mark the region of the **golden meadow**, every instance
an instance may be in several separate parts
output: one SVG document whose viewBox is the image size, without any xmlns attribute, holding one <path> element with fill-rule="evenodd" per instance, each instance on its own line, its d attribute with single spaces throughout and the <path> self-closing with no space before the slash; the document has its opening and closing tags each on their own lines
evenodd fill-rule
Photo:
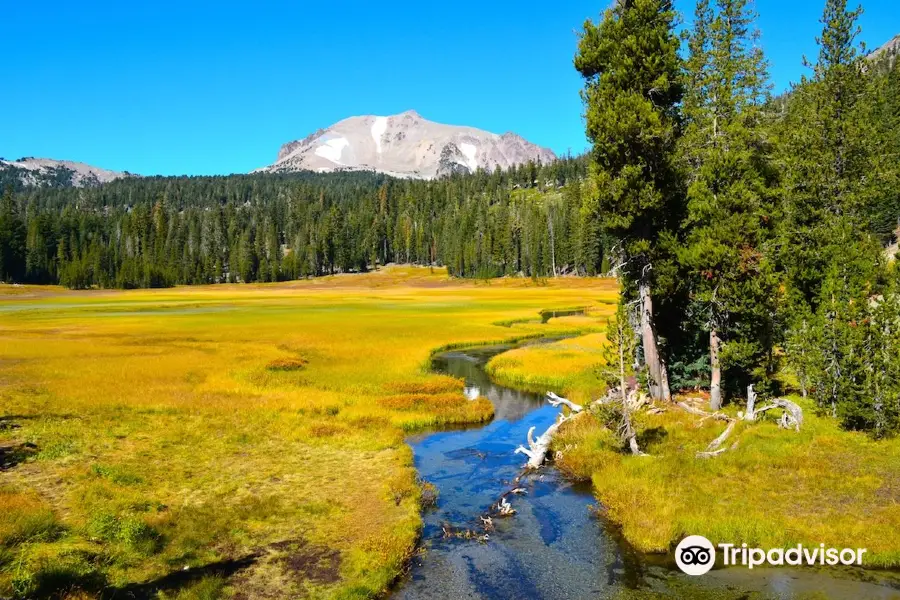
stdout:
<svg viewBox="0 0 900 600">
<path fill-rule="evenodd" d="M 374 273 L 269 285 L 190 287 L 161 290 L 71 292 L 56 288 L 3 286 L 0 298 L 0 440 L 4 464 L 0 489 L 0 596 L 37 596 L 58 588 L 86 598 L 104 586 L 134 592 L 136 584 L 170 585 L 166 597 L 214 598 L 238 586 L 246 597 L 364 597 L 382 592 L 399 573 L 413 550 L 420 525 L 420 488 L 404 436 L 416 429 L 491 419 L 493 409 L 487 400 L 466 401 L 460 380 L 428 373 L 431 353 L 441 347 L 550 334 L 600 331 L 617 293 L 615 282 L 600 279 L 459 281 L 436 269 L 398 267 Z M 562 318 L 541 325 L 540 309 L 592 306 L 592 318 Z M 229 580 L 213 575 L 246 565 Z"/>
<path fill-rule="evenodd" d="M 420 526 L 421 491 L 405 436 L 412 431 L 492 418 L 490 402 L 465 400 L 460 380 L 429 373 L 430 355 L 441 348 L 544 336 L 575 336 L 552 343 L 513 349 L 492 359 L 487 370 L 502 384 L 541 391 L 551 389 L 586 403 L 604 390 L 596 369 L 602 361 L 605 323 L 615 308 L 617 285 L 605 279 L 455 281 L 438 269 L 395 267 L 374 273 L 268 285 L 192 287 L 163 290 L 70 292 L 57 288 L 2 286 L 0 297 L 0 596 L 37 597 L 61 589 L 69 599 L 161 590 L 159 598 L 195 599 L 267 597 L 359 598 L 382 594 L 402 571 L 413 551 Z M 569 422 L 555 443 L 563 471 L 592 481 L 601 505 L 637 549 L 660 553 L 687 533 L 772 547 L 800 543 L 869 547 L 870 567 L 900 565 L 900 441 L 874 442 L 863 435 L 841 431 L 807 405 L 803 432 L 780 431 L 772 422 L 740 425 L 734 436 L 739 446 L 712 461 L 693 457 L 720 433 L 722 425 L 673 410 L 637 417 L 642 444 L 652 458 L 629 457 L 598 420 L 588 416 Z M 586 314 L 542 321 L 539 310 L 586 307 Z"/>
</svg>

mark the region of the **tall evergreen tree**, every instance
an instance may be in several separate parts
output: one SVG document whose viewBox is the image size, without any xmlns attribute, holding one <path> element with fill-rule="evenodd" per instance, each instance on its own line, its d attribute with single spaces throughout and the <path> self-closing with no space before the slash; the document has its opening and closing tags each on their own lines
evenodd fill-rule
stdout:
<svg viewBox="0 0 900 600">
<path fill-rule="evenodd" d="M 24 279 L 26 263 L 26 227 L 18 212 L 16 203 L 13 197 L 12 187 L 8 187 L 0 200 L 0 281 L 11 282 L 19 282 Z"/>
<path fill-rule="evenodd" d="M 690 53 L 686 63 L 685 132 L 680 144 L 688 175 L 686 231 L 685 245 L 679 250 L 679 259 L 687 272 L 693 308 L 709 337 L 711 409 L 722 407 L 722 366 L 733 389 L 743 389 L 747 384 L 764 382 L 770 369 L 767 363 L 773 346 L 773 319 L 778 280 L 764 250 L 772 226 L 774 170 L 769 163 L 770 149 L 766 141 L 763 107 L 768 93 L 766 65 L 754 24 L 756 15 L 747 0 L 699 0 L 689 44 Z"/>
<path fill-rule="evenodd" d="M 874 134 L 862 108 L 865 86 L 862 58 L 855 42 L 860 30 L 856 22 L 862 9 L 848 10 L 846 0 L 827 0 L 822 19 L 823 32 L 817 40 L 820 46 L 819 56 L 810 78 L 803 78 L 791 94 L 781 129 L 781 166 L 784 176 L 783 225 L 781 263 L 788 277 L 793 300 L 807 305 L 813 310 L 818 306 L 823 275 L 829 263 L 839 260 L 844 248 L 830 241 L 840 239 L 839 233 L 846 227 L 867 231 L 866 214 L 872 203 L 872 191 L 866 176 L 872 165 Z"/>
<path fill-rule="evenodd" d="M 597 192 L 596 202 L 603 229 L 618 241 L 627 296 L 640 299 L 642 346 L 654 398 L 670 400 L 670 394 L 665 363 L 659 347 L 652 293 L 660 263 L 673 260 L 664 240 L 673 236 L 682 213 L 682 188 L 675 163 L 676 145 L 680 130 L 678 108 L 682 95 L 680 75 L 679 40 L 674 31 L 676 15 L 670 0 L 617 0 L 597 25 L 589 20 L 585 23 L 574 63 L 586 82 L 582 95 L 585 106 L 587 135 L 593 146 L 591 157 Z"/>
<path fill-rule="evenodd" d="M 882 193 L 878 185 L 878 130 L 873 115 L 872 82 L 868 78 L 869 69 L 855 43 L 861 9 L 849 10 L 846 0 L 826 0 L 819 54 L 811 79 L 805 79 L 793 90 L 781 130 L 781 157 L 785 179 L 780 262 L 784 270 L 790 302 L 788 343 L 789 359 L 803 382 L 808 383 L 821 409 L 840 419 L 846 427 L 884 432 L 891 417 L 892 395 L 896 393 L 874 375 L 885 367 L 878 360 L 892 344 L 896 329 L 888 315 L 896 299 L 885 289 L 886 277 L 879 240 L 873 234 L 873 215 L 877 214 Z M 873 393 L 879 400 L 873 404 Z"/>
</svg>

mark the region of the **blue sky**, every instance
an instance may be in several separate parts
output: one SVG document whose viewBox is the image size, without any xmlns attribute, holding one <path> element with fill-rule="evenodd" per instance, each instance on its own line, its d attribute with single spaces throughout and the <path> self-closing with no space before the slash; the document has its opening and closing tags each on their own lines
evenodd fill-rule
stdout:
<svg viewBox="0 0 900 600">
<path fill-rule="evenodd" d="M 572 67 L 577 30 L 587 17 L 596 18 L 610 0 L 517 0 L 433 2 L 312 1 L 200 2 L 192 0 L 7 2 L 0 10 L 0 157 L 37 156 L 77 160 L 107 168 L 145 174 L 213 174 L 244 172 L 273 162 L 279 146 L 351 115 L 394 114 L 413 108 L 429 120 L 474 126 L 500 133 L 511 130 L 560 154 L 585 148 L 578 91 L 582 83 Z M 761 29 L 776 89 L 783 89 L 802 75 L 801 56 L 815 57 L 818 22 L 824 0 L 757 0 Z M 866 0 L 862 39 L 873 48 L 900 32 L 900 15 L 895 0 Z M 676 1 L 677 7 L 689 17 L 694 1 Z"/>
</svg>

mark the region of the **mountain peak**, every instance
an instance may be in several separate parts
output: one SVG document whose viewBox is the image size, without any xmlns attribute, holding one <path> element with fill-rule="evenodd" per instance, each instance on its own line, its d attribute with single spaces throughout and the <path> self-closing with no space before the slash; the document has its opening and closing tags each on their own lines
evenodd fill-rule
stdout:
<svg viewBox="0 0 900 600">
<path fill-rule="evenodd" d="M 491 171 L 498 166 L 505 168 L 530 161 L 550 162 L 556 158 L 552 151 L 538 146 L 511 132 L 499 135 L 471 127 L 447 125 L 427 120 L 414 110 L 408 110 L 397 115 L 387 116 L 368 115 L 348 118 L 299 140 L 286 143 L 280 148 L 275 164 L 257 170 L 267 172 L 371 170 L 399 177 L 430 179 L 453 173 L 471 173 L 480 168 Z"/>
</svg>

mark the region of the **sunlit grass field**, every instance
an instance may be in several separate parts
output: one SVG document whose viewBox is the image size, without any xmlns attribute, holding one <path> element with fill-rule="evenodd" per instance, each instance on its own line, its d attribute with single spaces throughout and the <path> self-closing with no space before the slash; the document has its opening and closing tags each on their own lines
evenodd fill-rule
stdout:
<svg viewBox="0 0 900 600">
<path fill-rule="evenodd" d="M 600 332 L 618 291 L 614 281 L 597 279 L 458 281 L 441 270 L 396 267 L 375 273 L 269 285 L 192 287 L 163 290 L 74 292 L 53 288 L 0 286 L 0 597 L 39 597 L 60 590 L 72 597 L 94 597 L 102 589 L 173 598 L 242 597 L 368 597 L 386 589 L 403 568 L 418 535 L 420 490 L 404 435 L 415 429 L 490 419 L 492 409 L 487 399 L 465 400 L 461 381 L 428 373 L 429 354 L 438 347 L 519 337 Z M 592 307 L 589 317 L 560 318 L 541 325 L 538 310 L 573 306 Z"/>
<path fill-rule="evenodd" d="M 553 446 L 563 454 L 557 463 L 563 470 L 590 481 L 606 515 L 620 526 L 625 538 L 640 552 L 669 552 L 685 535 L 702 535 L 716 543 L 747 543 L 750 547 L 777 548 L 803 544 L 808 547 L 867 548 L 864 567 L 900 567 L 900 440 L 874 441 L 860 433 L 841 431 L 833 419 L 816 415 L 813 405 L 794 398 L 804 406 L 804 424 L 800 433 L 779 429 L 772 418 L 756 423 L 739 422 L 727 445 L 737 442 L 737 446 L 712 459 L 695 458 L 726 426 L 721 421 L 700 418 L 672 407 L 657 415 L 641 413 L 636 421 L 641 446 L 650 457 L 632 457 L 596 418 L 577 418 L 563 427 Z M 735 416 L 737 409 L 732 407 L 726 411 Z"/>
<path fill-rule="evenodd" d="M 489 361 L 486 370 L 495 381 L 506 386 L 540 392 L 553 391 L 563 394 L 575 401 L 587 403 L 601 395 L 605 387 L 597 368 L 604 364 L 603 349 L 607 343 L 604 332 L 596 332 L 545 344 L 533 345 L 513 349 L 496 356 Z M 584 316 L 554 318 L 553 323 L 566 323 L 574 326 L 594 324 L 609 309 L 602 309 Z"/>
</svg>

